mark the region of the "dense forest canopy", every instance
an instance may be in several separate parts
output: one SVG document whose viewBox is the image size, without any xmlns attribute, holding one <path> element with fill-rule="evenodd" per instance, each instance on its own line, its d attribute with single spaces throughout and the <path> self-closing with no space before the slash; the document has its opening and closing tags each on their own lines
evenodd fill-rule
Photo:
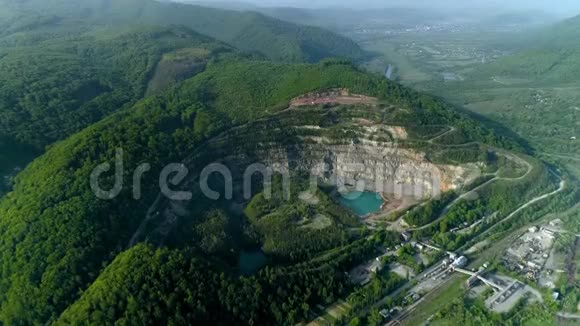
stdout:
<svg viewBox="0 0 580 326">
<path fill-rule="evenodd" d="M 509 141 L 495 136 L 490 131 L 442 104 L 383 79 L 366 74 L 341 61 L 328 61 L 315 65 L 281 65 L 226 56 L 209 63 L 205 71 L 159 96 L 152 96 L 95 124 L 70 138 L 53 146 L 47 153 L 35 161 L 17 177 L 14 191 L 6 196 L 0 203 L 0 260 L 3 266 L 0 272 L 0 286 L 1 318 L 5 323 L 55 320 L 65 308 L 76 301 L 80 292 L 93 282 L 102 268 L 123 250 L 148 209 L 139 201 L 129 200 L 131 194 L 128 189 L 113 201 L 101 201 L 94 196 L 89 185 L 89 175 L 96 164 L 114 159 L 116 147 L 123 147 L 126 166 L 135 166 L 143 162 L 151 162 L 153 169 L 143 184 L 154 185 L 155 175 L 164 164 L 181 160 L 207 138 L 226 128 L 268 115 L 283 109 L 290 99 L 313 90 L 337 87 L 344 87 L 388 100 L 411 110 L 416 124 L 451 124 L 461 128 L 470 137 L 496 145 L 513 146 Z M 144 198 L 151 198 L 158 193 L 154 187 L 144 190 Z M 198 119 L 204 119 L 204 124 L 196 123 Z"/>
<path fill-rule="evenodd" d="M 205 48 L 209 51 L 227 50 L 227 47 L 184 28 L 172 28 L 139 26 L 131 28 L 100 28 L 81 32 L 74 36 L 56 31 L 57 35 L 45 36 L 46 31 L 18 34 L 0 39 L 0 135 L 24 144 L 35 146 L 40 149 L 57 140 L 61 140 L 127 105 L 131 105 L 143 96 L 152 73 L 163 54 L 185 48 Z"/>
</svg>

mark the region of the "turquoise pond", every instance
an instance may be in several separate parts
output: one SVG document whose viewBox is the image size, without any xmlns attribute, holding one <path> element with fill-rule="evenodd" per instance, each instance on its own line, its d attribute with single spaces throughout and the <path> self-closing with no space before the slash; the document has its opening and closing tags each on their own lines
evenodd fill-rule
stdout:
<svg viewBox="0 0 580 326">
<path fill-rule="evenodd" d="M 349 209 L 359 216 L 366 216 L 380 211 L 384 201 L 381 196 L 377 193 L 371 192 L 351 192 L 344 195 L 339 196 L 339 203 L 344 207 Z"/>
<path fill-rule="evenodd" d="M 241 251 L 239 257 L 238 265 L 240 272 L 244 275 L 249 275 L 253 274 L 266 264 L 267 258 L 264 253 L 260 250 L 253 251 Z"/>
</svg>

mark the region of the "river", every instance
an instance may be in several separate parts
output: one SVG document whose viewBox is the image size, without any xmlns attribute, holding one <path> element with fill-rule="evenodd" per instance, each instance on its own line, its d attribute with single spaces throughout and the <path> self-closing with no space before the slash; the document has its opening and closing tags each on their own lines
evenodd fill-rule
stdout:
<svg viewBox="0 0 580 326">
<path fill-rule="evenodd" d="M 390 80 L 393 80 L 394 67 L 392 64 L 390 64 L 386 67 L 385 72 L 385 77 Z"/>
</svg>

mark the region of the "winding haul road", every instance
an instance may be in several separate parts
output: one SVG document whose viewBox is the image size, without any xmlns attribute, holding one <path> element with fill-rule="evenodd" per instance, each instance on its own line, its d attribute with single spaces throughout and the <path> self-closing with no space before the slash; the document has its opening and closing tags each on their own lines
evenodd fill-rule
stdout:
<svg viewBox="0 0 580 326">
<path fill-rule="evenodd" d="M 557 154 L 543 152 L 539 154 L 558 158 L 563 159 L 573 160 L 576 161 L 580 161 L 580 158 L 578 157 L 565 155 Z"/>
<path fill-rule="evenodd" d="M 444 136 L 457 130 L 457 128 L 452 126 L 447 127 L 449 128 L 448 130 L 438 135 L 437 135 L 429 140 L 427 142 L 431 144 L 435 144 L 434 141 L 443 137 Z"/>
<path fill-rule="evenodd" d="M 504 152 L 501 152 L 501 155 L 511 160 L 516 161 L 521 164 L 525 165 L 527 169 L 526 173 L 518 177 L 513 178 L 501 177 L 495 177 L 482 184 L 467 192 L 461 195 L 454 200 L 445 207 L 440 214 L 438 218 L 431 222 L 427 224 L 420 227 L 414 228 L 409 229 L 409 231 L 416 231 L 426 229 L 439 222 L 442 220 L 452 207 L 460 201 L 470 196 L 477 194 L 477 191 L 486 186 L 494 182 L 503 180 L 504 181 L 517 181 L 525 179 L 528 175 L 532 172 L 533 168 L 531 164 L 525 160 L 521 158 L 516 155 Z"/>
<path fill-rule="evenodd" d="M 495 226 L 504 222 L 512 218 L 516 215 L 523 210 L 536 203 L 542 200 L 546 199 L 555 195 L 561 192 L 565 189 L 566 185 L 566 180 L 561 179 L 558 189 L 549 193 L 536 197 L 532 199 L 517 209 L 500 221 L 499 221 L 493 226 L 481 233 L 478 237 L 480 237 L 486 234 L 495 228 Z"/>
</svg>

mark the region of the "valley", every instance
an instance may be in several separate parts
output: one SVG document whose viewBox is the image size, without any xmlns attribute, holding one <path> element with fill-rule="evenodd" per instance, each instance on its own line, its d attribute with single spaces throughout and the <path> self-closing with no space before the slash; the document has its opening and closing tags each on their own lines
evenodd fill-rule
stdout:
<svg viewBox="0 0 580 326">
<path fill-rule="evenodd" d="M 365 49 L 377 53 L 378 57 L 364 64 L 364 68 L 382 76 L 387 68 L 391 73 L 389 79 L 396 80 L 415 89 L 432 94 L 452 103 L 466 112 L 472 112 L 474 117 L 500 131 L 514 132 L 514 137 L 524 140 L 524 144 L 538 156 L 574 175 L 573 180 L 561 180 L 558 188 L 539 195 L 498 221 L 495 213 L 479 222 L 496 224 L 475 238 L 484 239 L 493 233 L 495 238 L 501 238 L 496 232 L 504 225 L 531 206 L 566 191 L 572 181 L 576 188 L 578 172 L 576 165 L 578 120 L 574 109 L 577 98 L 574 84 L 566 81 L 565 76 L 558 77 L 543 75 L 521 77 L 527 72 L 522 62 L 515 62 L 513 56 L 518 59 L 515 47 L 508 45 L 506 36 L 490 28 L 482 33 L 460 29 L 444 32 L 426 29 L 417 30 L 407 29 L 400 33 L 391 33 L 382 37 L 383 30 L 370 31 L 366 29 L 365 35 L 353 35 Z M 459 281 L 454 277 L 443 283 L 455 284 L 437 295 L 421 293 L 428 297 L 400 314 L 395 320 L 403 324 L 414 325 L 425 321 L 437 324 L 434 319 L 441 319 L 441 309 L 451 306 L 447 303 L 450 299 L 438 300 L 437 296 L 446 296 Z M 488 241 L 471 242 L 462 248 L 471 258 L 479 256 L 482 246 L 489 247 L 492 252 L 499 249 Z M 440 218 L 445 217 L 456 202 L 471 196 L 469 190 L 441 209 Z M 472 191 L 481 189 L 501 178 L 496 173 Z M 402 231 L 408 227 L 402 216 L 393 224 L 396 230 Z M 532 165 L 528 165 L 527 172 L 518 176 L 514 175 L 507 178 L 525 179 L 532 170 Z M 577 285 L 571 284 L 568 289 L 571 298 L 576 298 Z M 417 229 L 428 229 L 432 224 L 425 224 Z M 473 227 L 456 228 L 458 233 Z M 513 70 L 506 73 L 510 59 Z M 467 299 L 464 307 L 469 307 L 474 304 Z M 572 245 L 567 244 L 567 250 L 575 251 Z M 547 316 L 543 320 L 548 324 L 551 318 Z M 523 60 L 534 60 L 531 56 L 527 58 L 519 57 Z M 535 64 L 543 64 L 540 57 Z M 551 288 L 543 284 L 540 289 Z M 556 277 L 559 283 L 564 279 Z M 518 63 L 523 68 L 515 68 Z M 574 303 L 578 299 L 569 299 Z"/>
<path fill-rule="evenodd" d="M 376 73 L 382 73 L 387 65 L 392 65 L 396 72 L 392 78 L 414 88 L 443 98 L 468 112 L 472 112 L 500 130 L 508 129 L 527 141 L 541 156 L 550 161 L 556 160 L 577 175 L 577 170 L 574 163 L 578 156 L 580 146 L 576 141 L 578 131 L 579 111 L 573 110 L 577 102 L 577 85 L 572 82 L 565 82 L 536 80 L 508 74 L 501 76 L 501 64 L 515 52 L 506 43 L 505 34 L 460 32 L 452 33 L 415 33 L 411 32 L 400 35 L 360 42 L 365 49 L 378 53 L 380 57 L 365 64 L 365 68 Z M 497 70 L 498 75 L 490 74 L 492 69 Z"/>
</svg>

